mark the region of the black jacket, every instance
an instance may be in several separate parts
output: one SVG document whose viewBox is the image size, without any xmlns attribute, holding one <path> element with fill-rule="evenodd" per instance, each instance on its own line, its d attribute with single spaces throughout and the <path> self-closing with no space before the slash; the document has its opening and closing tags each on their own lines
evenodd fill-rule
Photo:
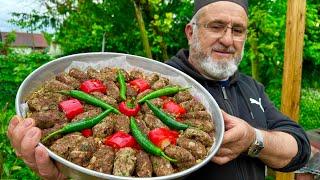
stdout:
<svg viewBox="0 0 320 180">
<path fill-rule="evenodd" d="M 282 131 L 291 134 L 296 140 L 298 144 L 298 153 L 286 167 L 276 170 L 285 172 L 296 170 L 304 166 L 308 161 L 310 154 L 310 145 L 306 135 L 302 128 L 293 121 L 279 112 L 265 94 L 263 85 L 257 82 L 250 77 L 238 72 L 235 73 L 229 80 L 227 84 L 222 85 L 218 82 L 206 79 L 197 72 L 188 61 L 189 52 L 186 50 L 180 50 L 177 54 L 168 61 L 166 63 L 184 72 L 196 80 L 206 88 L 214 98 L 223 110 L 230 114 L 238 117 L 246 121 L 252 126 L 259 129 Z M 255 180 L 265 179 L 265 164 L 257 158 L 252 158 L 243 153 L 236 159 L 224 165 L 218 165 L 212 162 L 209 163 L 198 171 L 190 175 L 188 179 L 201 179 L 246 180 L 250 179 Z"/>
</svg>

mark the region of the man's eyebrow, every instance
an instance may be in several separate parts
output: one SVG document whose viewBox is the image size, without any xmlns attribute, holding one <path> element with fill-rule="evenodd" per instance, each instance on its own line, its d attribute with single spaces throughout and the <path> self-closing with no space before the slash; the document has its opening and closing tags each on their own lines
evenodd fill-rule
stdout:
<svg viewBox="0 0 320 180">
<path fill-rule="evenodd" d="M 232 26 L 241 27 L 247 28 L 246 27 L 243 23 L 241 23 L 235 22 L 237 23 L 232 23 Z"/>
<path fill-rule="evenodd" d="M 228 22 L 224 20 L 218 19 L 213 19 L 208 22 L 210 23 L 217 23 L 224 24 L 228 24 Z M 231 26 L 241 27 L 245 27 L 245 28 L 247 27 L 243 24 L 245 23 L 235 22 L 231 24 L 233 25 Z"/>
<path fill-rule="evenodd" d="M 220 19 L 212 19 L 214 20 L 210 20 L 209 23 L 216 23 L 227 24 L 229 23 L 225 21 Z"/>
</svg>

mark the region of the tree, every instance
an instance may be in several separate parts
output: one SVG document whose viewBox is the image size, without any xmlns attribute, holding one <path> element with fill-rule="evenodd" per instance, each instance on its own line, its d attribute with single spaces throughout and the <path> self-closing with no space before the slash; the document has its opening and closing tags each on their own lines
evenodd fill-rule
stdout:
<svg viewBox="0 0 320 180">
<path fill-rule="evenodd" d="M 14 42 L 16 38 L 16 34 L 15 31 L 11 31 L 13 32 L 8 33 L 4 41 L 0 42 L 0 54 L 4 55 L 8 55 L 10 51 L 10 45 Z"/>
</svg>

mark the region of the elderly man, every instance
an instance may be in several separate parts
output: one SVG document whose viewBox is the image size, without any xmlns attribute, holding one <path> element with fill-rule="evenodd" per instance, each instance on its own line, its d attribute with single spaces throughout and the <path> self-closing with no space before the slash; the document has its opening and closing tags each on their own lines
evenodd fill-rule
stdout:
<svg viewBox="0 0 320 180">
<path fill-rule="evenodd" d="M 222 109 L 226 130 L 222 145 L 216 156 L 203 168 L 189 176 L 190 178 L 235 180 L 264 179 L 265 173 L 265 165 L 281 171 L 291 171 L 301 168 L 307 161 L 310 154 L 310 145 L 302 128 L 288 118 L 277 111 L 265 94 L 262 86 L 251 78 L 237 72 L 237 68 L 242 58 L 248 23 L 247 10 L 247 2 L 243 0 L 230 0 L 226 1 L 210 0 L 195 0 L 195 14 L 190 23 L 186 26 L 185 30 L 190 46 L 190 51 L 182 50 L 167 63 L 172 66 L 185 72 L 202 84 L 212 95 Z M 9 126 L 8 135 L 17 154 L 35 171 L 42 177 L 46 179 L 63 179 L 64 177 L 57 169 L 55 165 L 50 159 L 45 149 L 41 146 L 36 146 L 40 139 L 41 135 L 40 129 L 36 128 L 32 119 L 27 119 L 23 121 L 18 117 L 14 117 Z"/>
<path fill-rule="evenodd" d="M 166 63 L 186 73 L 195 79 L 205 87 L 215 99 L 222 110 L 226 129 L 221 148 L 211 162 L 197 172 L 191 175 L 190 179 L 200 178 L 207 179 L 228 179 L 232 180 L 239 179 L 252 179 L 256 180 L 265 178 L 265 165 L 280 171 L 293 171 L 303 166 L 308 160 L 310 153 L 310 145 L 305 133 L 302 128 L 278 111 L 270 101 L 264 91 L 263 86 L 251 78 L 237 71 L 238 65 L 242 59 L 247 30 L 248 20 L 248 4 L 246 0 L 195 0 L 195 14 L 190 23 L 186 25 L 185 30 L 190 48 L 189 50 L 181 50 Z"/>
</svg>

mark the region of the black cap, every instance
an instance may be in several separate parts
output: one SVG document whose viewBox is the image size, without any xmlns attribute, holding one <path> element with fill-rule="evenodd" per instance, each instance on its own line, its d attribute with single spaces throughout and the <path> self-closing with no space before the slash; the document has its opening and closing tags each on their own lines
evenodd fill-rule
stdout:
<svg viewBox="0 0 320 180">
<path fill-rule="evenodd" d="M 196 14 L 198 10 L 207 5 L 211 3 L 217 2 L 220 1 L 227 1 L 232 2 L 238 4 L 243 7 L 247 14 L 248 14 L 248 1 L 246 0 L 194 0 L 194 14 Z"/>
</svg>

